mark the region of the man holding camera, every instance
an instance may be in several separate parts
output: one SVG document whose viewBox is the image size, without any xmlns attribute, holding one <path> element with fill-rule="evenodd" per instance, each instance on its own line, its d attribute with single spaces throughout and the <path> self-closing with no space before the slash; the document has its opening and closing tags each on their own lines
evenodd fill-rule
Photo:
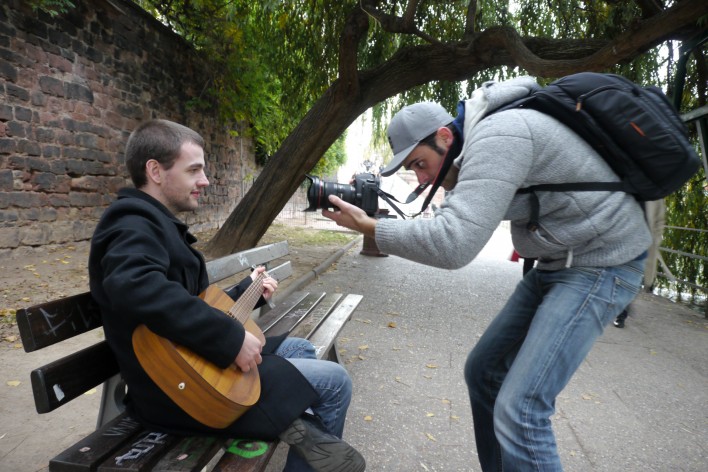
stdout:
<svg viewBox="0 0 708 472">
<path fill-rule="evenodd" d="M 639 292 L 650 235 L 641 207 L 631 195 L 621 192 L 537 192 L 539 222 L 531 226 L 532 194 L 517 194 L 518 190 L 535 184 L 619 180 L 607 163 L 586 142 L 559 121 L 535 110 L 514 108 L 489 114 L 539 87 L 533 78 L 523 77 L 508 81 L 486 83 L 468 99 L 460 102 L 456 119 L 438 104 L 426 102 L 405 107 L 392 118 L 387 131 L 394 157 L 381 174 L 388 177 L 402 167 L 415 173 L 420 184 L 433 183 L 433 192 L 441 185 L 448 193 L 432 219 L 373 219 L 360 209 L 332 195 L 329 199 L 339 210 L 322 212 L 340 225 L 373 237 L 382 252 L 440 268 L 459 269 L 475 259 L 502 220 L 510 220 L 513 245 L 522 257 L 537 258 L 537 266 L 528 272 L 470 353 L 464 371 L 470 397 L 479 460 L 484 471 L 562 471 L 550 419 L 557 398 L 605 328 Z"/>
</svg>

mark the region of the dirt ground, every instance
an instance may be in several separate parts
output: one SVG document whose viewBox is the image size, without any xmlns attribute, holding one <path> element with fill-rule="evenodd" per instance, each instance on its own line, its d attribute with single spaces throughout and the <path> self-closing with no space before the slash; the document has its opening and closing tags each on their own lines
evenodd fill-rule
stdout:
<svg viewBox="0 0 708 472">
<path fill-rule="evenodd" d="M 89 249 L 89 242 L 37 248 L 25 248 L 0 253 L 0 342 L 6 347 L 22 349 L 14 315 L 18 309 L 83 292 L 88 290 L 87 264 Z M 282 289 L 319 265 L 355 236 L 348 234 L 336 235 L 330 238 L 319 238 L 313 243 L 311 235 L 300 230 L 279 225 L 265 234 L 259 245 L 285 240 L 289 241 L 290 254 L 288 258 L 292 263 L 294 274 L 280 285 Z M 209 240 L 212 233 L 196 234 L 199 240 L 198 246 Z"/>
</svg>

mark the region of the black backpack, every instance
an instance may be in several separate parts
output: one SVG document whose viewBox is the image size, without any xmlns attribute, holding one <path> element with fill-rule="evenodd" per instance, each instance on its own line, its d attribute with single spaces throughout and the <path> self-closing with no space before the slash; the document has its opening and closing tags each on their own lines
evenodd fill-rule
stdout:
<svg viewBox="0 0 708 472">
<path fill-rule="evenodd" d="M 640 86 L 619 75 L 585 72 L 563 77 L 521 99 L 497 109 L 493 113 L 512 108 L 531 108 L 552 116 L 566 125 L 588 142 L 608 163 L 620 178 L 621 182 L 578 182 L 555 184 L 540 184 L 520 189 L 518 193 L 533 193 L 537 191 L 622 191 L 632 194 L 640 201 L 658 200 L 674 192 L 696 173 L 701 162 L 688 138 L 688 130 L 678 114 L 663 92 L 656 86 Z M 532 218 L 532 225 L 537 220 L 537 212 Z"/>
</svg>

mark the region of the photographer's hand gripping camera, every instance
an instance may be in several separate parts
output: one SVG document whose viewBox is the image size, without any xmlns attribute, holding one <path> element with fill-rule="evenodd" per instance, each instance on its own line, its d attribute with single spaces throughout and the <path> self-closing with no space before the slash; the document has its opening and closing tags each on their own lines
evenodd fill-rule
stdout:
<svg viewBox="0 0 708 472">
<path fill-rule="evenodd" d="M 304 211 L 314 211 L 321 209 L 337 208 L 329 202 L 329 196 L 334 195 L 349 203 L 358 207 L 365 211 L 368 216 L 374 216 L 378 209 L 378 197 L 383 198 L 404 220 L 406 216 L 392 201 L 400 202 L 391 195 L 383 191 L 380 187 L 380 176 L 369 173 L 361 173 L 354 175 L 354 185 L 329 182 L 324 182 L 315 176 L 305 175 L 311 182 L 307 195 L 309 206 Z M 416 199 L 427 186 L 427 183 L 419 186 L 407 199 L 405 203 L 409 203 Z"/>
</svg>

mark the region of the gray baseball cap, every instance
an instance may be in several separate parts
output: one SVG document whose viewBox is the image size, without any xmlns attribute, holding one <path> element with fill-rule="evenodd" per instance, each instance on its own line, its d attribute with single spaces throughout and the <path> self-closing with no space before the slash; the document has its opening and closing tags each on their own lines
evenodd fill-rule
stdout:
<svg viewBox="0 0 708 472">
<path fill-rule="evenodd" d="M 439 104 L 432 102 L 422 102 L 404 107 L 394 115 L 387 129 L 388 140 L 394 154 L 393 158 L 381 172 L 382 176 L 390 176 L 400 168 L 403 162 L 419 142 L 439 129 L 453 122 L 454 118 Z"/>
</svg>

